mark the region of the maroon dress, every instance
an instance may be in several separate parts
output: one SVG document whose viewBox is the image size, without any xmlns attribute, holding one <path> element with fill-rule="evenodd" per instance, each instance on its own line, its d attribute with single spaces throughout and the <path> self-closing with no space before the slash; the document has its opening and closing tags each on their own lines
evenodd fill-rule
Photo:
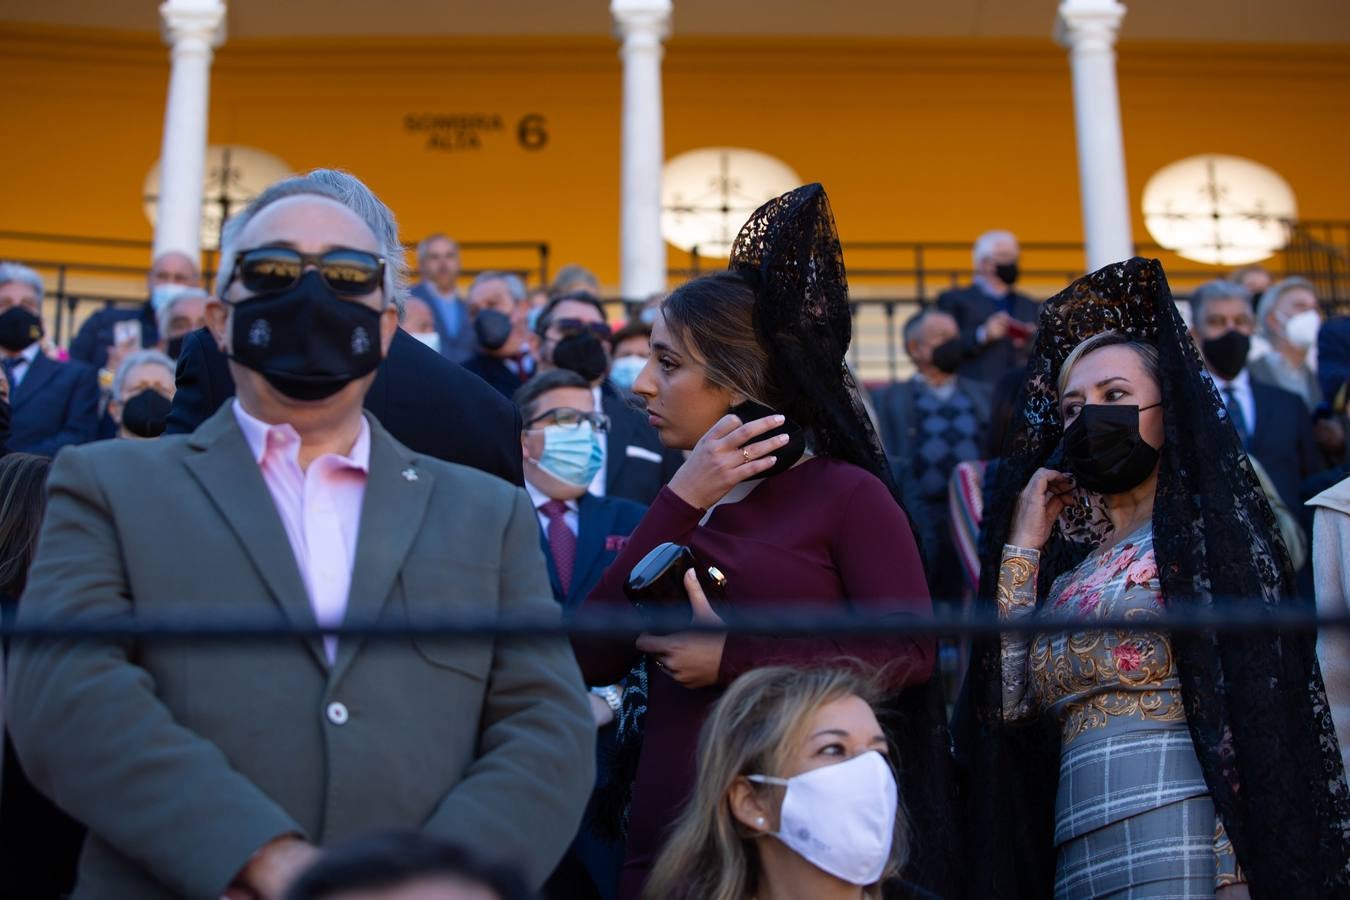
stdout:
<svg viewBox="0 0 1350 900">
<path fill-rule="evenodd" d="M 667 487 L 662 489 L 630 540 L 589 597 L 584 608 L 628 607 L 622 586 L 633 566 L 656 545 L 667 541 L 692 545 L 702 565 L 716 565 L 727 577 L 725 605 L 748 611 L 800 607 L 812 610 L 856 610 L 878 615 L 929 614 L 931 603 L 915 541 L 905 516 L 881 481 L 856 465 L 818 456 L 761 483 L 744 499 L 717 507 L 705 525 L 698 525 L 705 511 L 689 506 Z M 726 685 L 748 669 L 778 664 L 799 665 L 849 658 L 884 671 L 886 684 L 895 689 L 926 681 L 932 673 L 935 651 L 934 641 L 900 636 L 765 637 L 733 634 L 726 639 L 717 686 L 688 690 L 653 666 L 649 668 L 648 710 L 644 720 L 642 749 L 633 790 L 627 849 L 620 890 L 622 900 L 637 900 L 666 835 L 695 783 L 698 734 L 708 711 Z M 609 684 L 623 678 L 639 656 L 631 641 L 577 644 L 578 658 L 588 684 Z"/>
</svg>

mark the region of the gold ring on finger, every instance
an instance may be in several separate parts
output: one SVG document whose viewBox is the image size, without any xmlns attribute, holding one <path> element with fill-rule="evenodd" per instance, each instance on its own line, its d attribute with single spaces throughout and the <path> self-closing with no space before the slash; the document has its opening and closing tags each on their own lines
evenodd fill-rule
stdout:
<svg viewBox="0 0 1350 900">
<path fill-rule="evenodd" d="M 742 448 L 742 453 L 745 464 L 751 462 L 751 457 L 748 449 Z"/>
</svg>

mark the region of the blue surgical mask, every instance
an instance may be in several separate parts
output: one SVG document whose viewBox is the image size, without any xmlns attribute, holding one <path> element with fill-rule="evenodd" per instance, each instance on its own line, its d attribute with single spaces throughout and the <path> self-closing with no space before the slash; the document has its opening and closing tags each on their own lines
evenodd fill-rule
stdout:
<svg viewBox="0 0 1350 900">
<path fill-rule="evenodd" d="M 647 361 L 645 357 L 634 355 L 626 355 L 614 359 L 611 365 L 609 377 L 616 385 L 625 390 L 631 390 L 638 375 L 644 367 Z"/>
<path fill-rule="evenodd" d="M 431 349 L 439 354 L 440 350 L 440 334 L 434 330 L 429 332 L 410 332 L 411 336 Z"/>
<path fill-rule="evenodd" d="M 553 425 L 544 427 L 545 445 L 538 463 L 539 467 L 549 474 L 563 482 L 575 487 L 588 487 L 599 472 L 603 462 L 603 450 L 599 436 L 589 422 L 582 422 L 579 426 L 572 428 Z"/>
</svg>

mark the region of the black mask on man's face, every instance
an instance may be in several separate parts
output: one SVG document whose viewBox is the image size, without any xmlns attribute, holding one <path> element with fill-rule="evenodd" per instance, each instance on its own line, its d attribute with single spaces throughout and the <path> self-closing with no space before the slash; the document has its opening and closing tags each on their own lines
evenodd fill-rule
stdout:
<svg viewBox="0 0 1350 900">
<path fill-rule="evenodd" d="M 931 358 L 933 365 L 945 374 L 951 374 L 957 372 L 964 359 L 964 354 L 960 338 L 954 337 L 932 349 Z"/>
<path fill-rule="evenodd" d="M 128 399 L 123 405 L 121 420 L 123 427 L 130 433 L 142 438 L 155 438 L 164 433 L 172 402 L 162 394 L 152 388 L 146 388 Z"/>
<path fill-rule="evenodd" d="M 294 286 L 281 292 L 260 295 L 233 304 L 232 360 L 263 375 L 276 390 L 299 401 L 316 401 L 330 396 L 351 382 L 373 371 L 381 361 L 380 311 L 358 302 L 342 299 L 328 289 L 317 270 L 307 272 Z"/>
<path fill-rule="evenodd" d="M 576 372 L 589 382 L 594 382 L 603 376 L 607 370 L 609 362 L 605 348 L 599 339 L 589 331 L 564 338 L 556 343 L 553 350 L 553 362 L 556 367 Z"/>
<path fill-rule="evenodd" d="M 182 348 L 186 334 L 167 339 L 166 347 L 166 354 L 172 359 L 176 360 L 181 356 Z"/>
<path fill-rule="evenodd" d="M 1020 276 L 1019 262 L 1015 260 L 1011 262 L 997 264 L 995 268 L 995 273 L 997 277 L 1009 287 L 1012 287 L 1017 281 Z"/>
<path fill-rule="evenodd" d="M 509 340 L 513 327 L 510 317 L 502 312 L 492 309 L 483 309 L 476 314 L 474 321 L 474 329 L 478 344 L 484 351 L 495 351 L 501 349 Z"/>
<path fill-rule="evenodd" d="M 0 315 L 0 347 L 16 353 L 25 349 L 43 336 L 42 319 L 21 305 L 15 305 Z"/>
<path fill-rule="evenodd" d="M 1225 381 L 1231 381 L 1241 372 L 1246 363 L 1250 349 L 1250 337 L 1236 330 L 1230 330 L 1217 338 L 1202 340 L 1202 352 L 1206 361 L 1214 373 Z"/>
</svg>

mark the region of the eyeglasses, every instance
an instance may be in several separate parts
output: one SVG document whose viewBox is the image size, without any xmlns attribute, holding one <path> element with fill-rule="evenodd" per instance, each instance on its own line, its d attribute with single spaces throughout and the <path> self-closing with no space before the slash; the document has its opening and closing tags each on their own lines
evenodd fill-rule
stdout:
<svg viewBox="0 0 1350 900">
<path fill-rule="evenodd" d="M 246 289 L 254 293 L 269 293 L 288 289 L 299 281 L 308 267 L 314 266 L 327 286 L 337 294 L 351 296 L 367 295 L 382 286 L 386 263 L 384 258 L 365 251 L 345 248 L 336 248 L 320 254 L 306 254 L 292 248 L 280 246 L 265 246 L 242 252 L 237 256 L 229 283 L 238 277 Z"/>
<path fill-rule="evenodd" d="M 556 320 L 550 324 L 559 330 L 559 340 L 580 335 L 588 331 L 599 340 L 606 341 L 611 337 L 612 331 L 609 325 L 604 322 L 589 322 L 578 319 L 569 318 Z"/>
<path fill-rule="evenodd" d="M 609 417 L 603 413 L 585 412 L 566 407 L 561 407 L 548 410 L 536 416 L 524 424 L 527 428 L 541 422 L 566 429 L 578 429 L 582 423 L 590 423 L 594 430 L 600 432 L 607 432 L 610 422 Z"/>
</svg>

